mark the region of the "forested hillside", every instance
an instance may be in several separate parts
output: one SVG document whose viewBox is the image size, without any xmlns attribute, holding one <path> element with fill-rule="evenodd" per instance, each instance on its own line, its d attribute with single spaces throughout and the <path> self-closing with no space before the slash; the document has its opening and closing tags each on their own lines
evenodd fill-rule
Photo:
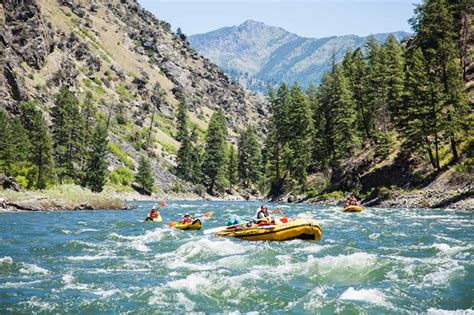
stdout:
<svg viewBox="0 0 474 315">
<path fill-rule="evenodd" d="M 0 172 L 14 177 L 25 188 L 43 188 L 59 183 L 77 183 L 100 191 L 106 182 L 116 188 L 130 187 L 135 177 L 137 189 L 154 189 L 158 192 L 193 191 L 193 186 L 175 176 L 176 154 L 180 146 L 176 119 L 179 102 L 186 102 L 190 126 L 198 142 L 203 142 L 208 124 L 213 113 L 219 109 L 224 111 L 229 138 L 235 138 L 239 130 L 250 122 L 261 121 L 265 113 L 263 101 L 230 81 L 221 70 L 190 48 L 184 35 L 171 32 L 169 23 L 158 19 L 144 9 L 135 1 L 81 1 L 39 0 L 11 1 L 7 0 L 0 3 L 0 51 L 1 55 L 0 96 L 1 143 Z M 147 169 L 156 184 L 140 184 L 140 165 Z"/>
<path fill-rule="evenodd" d="M 310 196 L 331 191 L 349 191 L 373 199 L 398 188 L 424 188 L 442 177 L 442 186 L 447 196 L 450 187 L 472 189 L 473 159 L 473 131 L 472 96 L 469 91 L 472 69 L 465 60 L 472 62 L 472 8 L 467 1 L 454 1 L 432 0 L 418 7 L 411 21 L 415 35 L 401 46 L 392 35 L 380 46 L 374 37 L 368 38 L 363 49 L 348 51 L 340 65 L 333 61 L 332 70 L 325 74 L 319 86 L 310 86 L 304 94 L 296 84 L 289 88 L 283 84 L 278 90 L 270 93 L 270 132 L 265 144 L 267 164 L 265 172 L 274 196 L 297 189 L 310 191 Z M 309 182 L 305 180 L 308 173 L 312 174 Z"/>
<path fill-rule="evenodd" d="M 298 83 L 288 87 L 284 82 L 275 90 L 269 90 L 268 133 L 262 143 L 255 139 L 255 132 L 251 126 L 241 132 L 238 143 L 237 163 L 230 152 L 227 186 L 233 186 L 236 178 L 241 188 L 262 192 L 273 198 L 291 195 L 340 199 L 349 191 L 374 204 L 409 190 L 426 188 L 430 196 L 423 195 L 412 205 L 436 206 L 450 198 L 454 201 L 472 196 L 473 153 L 472 72 L 472 53 L 473 35 L 471 22 L 472 8 L 467 1 L 432 0 L 420 5 L 411 21 L 415 35 L 401 45 L 393 35 L 380 45 L 375 37 L 369 37 L 363 47 L 347 51 L 340 64 L 333 54 L 331 69 L 325 73 L 319 85 L 311 85 L 304 91 Z"/>
</svg>

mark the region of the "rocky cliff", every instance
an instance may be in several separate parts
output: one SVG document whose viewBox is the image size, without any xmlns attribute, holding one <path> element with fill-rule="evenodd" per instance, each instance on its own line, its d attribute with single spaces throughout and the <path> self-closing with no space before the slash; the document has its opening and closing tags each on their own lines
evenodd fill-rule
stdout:
<svg viewBox="0 0 474 315">
<path fill-rule="evenodd" d="M 189 103 L 191 124 L 198 132 L 202 139 L 212 112 L 219 108 L 225 109 L 231 137 L 243 126 L 250 122 L 263 119 L 265 110 L 262 100 L 231 81 L 218 67 L 189 47 L 187 41 L 172 32 L 168 23 L 157 18 L 133 0 L 3 0 L 0 4 L 0 71 L 0 105 L 12 115 L 17 114 L 19 102 L 31 99 L 38 99 L 47 113 L 60 86 L 66 84 L 82 99 L 89 93 L 105 115 L 111 115 L 112 119 L 110 140 L 116 145 L 111 156 L 111 167 L 126 164 L 133 166 L 141 154 L 140 142 L 144 128 L 152 127 L 153 151 L 155 158 L 153 164 L 159 188 L 168 191 L 180 180 L 169 172 L 179 145 L 175 138 L 175 109 L 179 95 L 184 95 Z M 181 183 L 187 189 L 191 189 L 185 183 Z"/>
<path fill-rule="evenodd" d="M 362 46 L 367 38 L 353 35 L 337 36 L 317 39 L 301 37 L 278 27 L 273 27 L 260 22 L 249 20 L 240 25 L 222 28 L 208 33 L 190 36 L 190 45 L 227 71 L 236 81 L 240 81 L 251 88 L 258 90 L 267 83 L 284 81 L 288 83 L 298 82 L 304 86 L 311 82 L 318 83 L 326 71 L 330 68 L 332 54 L 335 53 L 338 61 L 342 60 L 345 53 L 348 49 L 354 49 Z M 410 34 L 403 32 L 375 34 L 376 40 L 383 41 L 391 34 L 400 40 Z M 259 80 L 258 85 L 253 81 Z M 248 78 L 249 74 L 252 78 Z"/>
</svg>

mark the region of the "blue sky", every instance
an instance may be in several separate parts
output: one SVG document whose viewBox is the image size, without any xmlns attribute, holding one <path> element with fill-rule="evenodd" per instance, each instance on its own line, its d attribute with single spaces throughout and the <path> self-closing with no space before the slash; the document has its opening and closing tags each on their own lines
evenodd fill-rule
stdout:
<svg viewBox="0 0 474 315">
<path fill-rule="evenodd" d="M 364 36 L 374 33 L 378 33 L 398 31 L 412 31 L 407 21 L 413 14 L 414 4 L 420 3 L 421 0 L 284 0 L 146 0 L 138 0 L 145 8 L 152 12 L 159 18 L 171 23 L 173 30 L 180 26 L 185 34 L 191 35 L 211 31 L 221 27 L 241 24 L 248 19 L 264 22 L 269 25 L 278 26 L 301 36 L 321 38 L 327 36 L 353 34 Z"/>
</svg>

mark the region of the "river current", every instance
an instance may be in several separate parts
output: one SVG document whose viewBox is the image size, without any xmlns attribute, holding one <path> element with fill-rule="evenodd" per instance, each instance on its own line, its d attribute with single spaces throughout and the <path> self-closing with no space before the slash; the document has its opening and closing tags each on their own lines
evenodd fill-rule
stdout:
<svg viewBox="0 0 474 315">
<path fill-rule="evenodd" d="M 142 222 L 153 203 L 140 201 L 132 211 L 22 212 L 0 213 L 0 314 L 17 313 L 179 313 L 192 312 L 215 313 L 269 313 L 274 314 L 355 313 L 385 313 L 474 314 L 474 211 L 403 209 L 367 209 L 361 213 L 344 213 L 337 207 L 300 204 L 280 205 L 289 217 L 311 217 L 320 221 L 323 232 L 322 241 L 254 242 L 203 235 L 204 230 L 224 225 L 231 214 L 247 217 L 253 216 L 259 204 L 248 202 L 176 202 L 160 209 L 164 222 Z M 179 219 L 185 212 L 202 213 L 213 210 L 214 216 L 203 220 L 203 231 L 183 231 L 167 227 L 167 222 Z"/>
</svg>

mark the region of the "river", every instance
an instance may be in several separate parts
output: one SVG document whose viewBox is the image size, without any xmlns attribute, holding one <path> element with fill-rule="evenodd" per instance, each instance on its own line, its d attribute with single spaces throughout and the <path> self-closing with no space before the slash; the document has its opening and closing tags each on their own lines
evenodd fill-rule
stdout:
<svg viewBox="0 0 474 315">
<path fill-rule="evenodd" d="M 299 314 L 328 313 L 443 313 L 448 310 L 474 314 L 474 211 L 395 209 L 368 209 L 361 213 L 344 213 L 337 207 L 300 204 L 281 206 L 288 216 L 312 217 L 320 221 L 323 232 L 323 241 L 253 242 L 204 235 L 202 231 L 182 231 L 166 227 L 166 222 L 177 219 L 186 212 L 191 213 L 213 211 L 215 216 L 203 221 L 203 229 L 224 225 L 231 214 L 252 216 L 259 204 L 248 202 L 231 202 L 175 201 L 160 209 L 164 223 L 142 222 L 153 203 L 147 202 L 136 203 L 136 209 L 129 211 L 19 212 L 0 213 L 0 313 L 65 312 L 77 313 L 222 312 L 295 313 Z"/>
</svg>

